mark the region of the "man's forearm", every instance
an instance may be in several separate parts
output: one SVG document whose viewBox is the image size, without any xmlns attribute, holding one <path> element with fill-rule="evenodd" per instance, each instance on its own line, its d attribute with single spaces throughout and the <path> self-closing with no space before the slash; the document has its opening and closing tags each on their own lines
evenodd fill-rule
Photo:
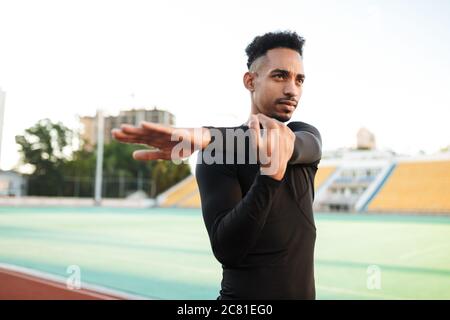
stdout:
<svg viewBox="0 0 450 320">
<path fill-rule="evenodd" d="M 319 138 L 311 132 L 305 131 L 295 131 L 294 151 L 288 163 L 289 164 L 299 164 L 312 163 L 320 159 L 322 155 L 322 144 Z M 241 132 L 245 132 L 249 128 L 244 126 L 245 127 L 232 128 L 214 127 L 203 127 L 203 145 L 202 150 L 207 147 L 209 143 L 214 140 L 211 137 L 210 128 L 216 130 L 215 134 L 217 135 L 218 133 L 222 135 L 222 144 L 214 146 L 221 150 L 225 150 L 227 143 L 227 139 L 237 138 L 235 134 L 229 136 L 228 138 L 226 130 L 241 130 Z M 240 149 L 237 147 L 243 144 L 236 143 L 232 143 L 233 148 L 232 152 L 238 155 L 243 155 L 250 150 Z M 239 138 L 244 139 L 248 136 L 244 134 Z"/>
<path fill-rule="evenodd" d="M 271 204 L 279 188 L 280 182 L 273 179 L 267 176 L 257 176 L 252 187 L 247 194 L 232 210 L 228 212 L 213 226 L 212 239 L 212 248 L 217 259 L 226 265 L 237 265 L 244 259 L 250 249 L 256 241 L 266 222 Z"/>
<path fill-rule="evenodd" d="M 224 265 L 237 265 L 244 259 L 250 249 L 254 244 L 264 226 L 272 203 L 279 189 L 281 182 L 268 177 L 257 174 L 253 183 L 248 192 L 242 198 L 241 189 L 232 171 L 229 171 L 227 166 L 221 165 L 208 165 L 201 163 L 196 166 L 196 176 L 201 197 L 203 215 L 215 257 Z"/>
<path fill-rule="evenodd" d="M 322 147 L 321 142 L 316 136 L 309 132 L 305 131 L 298 131 L 294 132 L 296 136 L 294 144 L 294 150 L 288 164 L 299 164 L 312 163 L 320 159 L 322 155 Z"/>
</svg>

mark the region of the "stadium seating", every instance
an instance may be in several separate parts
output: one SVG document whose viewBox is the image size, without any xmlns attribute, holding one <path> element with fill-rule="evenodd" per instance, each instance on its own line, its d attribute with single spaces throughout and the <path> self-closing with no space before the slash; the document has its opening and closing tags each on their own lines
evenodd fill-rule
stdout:
<svg viewBox="0 0 450 320">
<path fill-rule="evenodd" d="M 170 189 L 159 197 L 159 206 L 164 207 L 196 208 L 201 208 L 201 201 L 196 181 L 195 176 L 191 175 Z M 335 167 L 320 167 L 316 175 L 315 184 L 316 189 L 331 176 L 335 169 Z"/>
<path fill-rule="evenodd" d="M 336 169 L 336 167 L 332 166 L 322 167 L 319 163 L 319 168 L 316 174 L 315 179 L 315 189 L 317 190 L 333 173 Z"/>
<path fill-rule="evenodd" d="M 424 161 L 422 162 L 400 162 L 378 193 L 371 202 L 368 207 L 368 211 L 377 212 L 381 212 L 385 211 L 392 212 L 434 212 L 438 213 L 443 212 L 450 213 L 450 161 Z"/>
<path fill-rule="evenodd" d="M 162 207 L 177 207 L 186 202 L 190 198 L 194 195 L 199 193 L 195 177 L 191 175 L 170 189 L 161 196 L 161 200 L 159 204 Z"/>
</svg>

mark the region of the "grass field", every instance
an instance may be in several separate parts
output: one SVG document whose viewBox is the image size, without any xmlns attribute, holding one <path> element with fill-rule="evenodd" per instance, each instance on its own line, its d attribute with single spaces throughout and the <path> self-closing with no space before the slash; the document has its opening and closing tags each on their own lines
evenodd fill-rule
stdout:
<svg viewBox="0 0 450 320">
<path fill-rule="evenodd" d="M 68 265 L 78 265 L 81 269 L 81 281 L 151 298 L 168 299 L 215 299 L 218 295 L 221 277 L 221 267 L 212 254 L 200 210 L 194 209 L 121 209 L 99 208 L 18 208 L 0 207 L 0 262 L 26 267 L 66 277 Z M 317 236 L 315 260 L 317 299 L 450 299 L 450 217 L 385 215 L 316 214 Z M 368 270 L 369 265 L 376 265 L 381 272 L 381 288 L 371 290 L 367 288 Z"/>
</svg>

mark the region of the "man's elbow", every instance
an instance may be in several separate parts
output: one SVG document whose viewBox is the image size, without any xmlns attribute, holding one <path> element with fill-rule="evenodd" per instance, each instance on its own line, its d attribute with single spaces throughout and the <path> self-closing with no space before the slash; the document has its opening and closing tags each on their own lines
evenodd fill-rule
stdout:
<svg viewBox="0 0 450 320">
<path fill-rule="evenodd" d="M 322 157 L 322 145 L 320 141 L 318 140 L 316 140 L 315 146 L 315 150 L 313 158 L 316 158 L 312 161 L 315 162 L 321 159 Z"/>
<path fill-rule="evenodd" d="M 322 155 L 322 146 L 321 139 L 312 134 L 308 132 L 300 132 L 296 134 L 296 139 L 294 143 L 294 148 L 293 153 L 290 160 L 289 159 L 289 164 L 298 164 L 313 163 L 321 159 Z"/>
<path fill-rule="evenodd" d="M 231 267 L 239 265 L 243 258 L 238 251 L 239 250 L 218 250 L 216 246 L 213 246 L 212 249 L 215 257 L 222 265 L 226 266 Z"/>
</svg>

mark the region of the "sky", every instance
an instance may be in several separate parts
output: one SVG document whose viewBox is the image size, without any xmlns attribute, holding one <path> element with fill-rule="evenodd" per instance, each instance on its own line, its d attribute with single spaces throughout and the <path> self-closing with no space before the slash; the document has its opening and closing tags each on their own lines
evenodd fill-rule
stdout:
<svg viewBox="0 0 450 320">
<path fill-rule="evenodd" d="M 450 13 L 450 1 L 399 1 L 342 0 L 314 1 L 134 1 L 96 1 L 47 1 L 0 0 L 0 87 L 6 94 L 0 169 L 11 169 L 20 159 L 14 137 L 43 118 L 49 118 L 74 128 L 78 127 L 78 116 L 95 114 L 97 108 L 113 114 L 122 109 L 156 107 L 175 113 L 177 127 L 218 126 L 239 125 L 247 119 L 250 109 L 250 97 L 243 85 L 242 77 L 246 70 L 245 46 L 256 36 L 269 31 L 286 30 L 296 31 L 306 39 L 303 58 L 306 77 L 302 98 L 292 120 L 308 122 L 318 128 L 322 136 L 324 150 L 356 146 L 356 131 L 363 126 L 375 134 L 378 148 L 414 155 L 420 152 L 433 153 L 450 144 Z"/>
</svg>

